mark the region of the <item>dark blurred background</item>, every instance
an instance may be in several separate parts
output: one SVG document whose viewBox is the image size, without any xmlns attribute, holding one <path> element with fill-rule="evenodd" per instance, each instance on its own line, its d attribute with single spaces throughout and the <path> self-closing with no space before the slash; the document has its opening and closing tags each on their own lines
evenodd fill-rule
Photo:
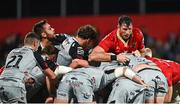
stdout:
<svg viewBox="0 0 180 104">
<path fill-rule="evenodd" d="M 155 13 L 173 13 L 180 12 L 180 0 L 2 0 L 0 4 L 0 18 L 6 18 L 4 19 L 11 18 L 23 18 L 28 17 L 49 16 L 73 16 L 92 15 L 108 15 L 124 13 L 142 14 Z"/>
<path fill-rule="evenodd" d="M 42 19 L 47 19 L 51 25 L 55 28 L 57 33 L 64 32 L 70 34 L 74 34 L 76 29 L 81 25 L 89 23 L 95 25 L 99 31 L 100 35 L 99 40 L 103 37 L 109 32 L 116 28 L 117 24 L 117 18 L 122 14 L 127 14 L 132 16 L 135 25 L 139 27 L 143 31 L 145 39 L 145 43 L 146 47 L 150 47 L 153 51 L 153 56 L 172 60 L 180 62 L 180 24 L 179 20 L 180 16 L 180 0 L 2 0 L 0 4 L 0 62 L 0 66 L 4 65 L 6 54 L 12 49 L 21 46 L 24 35 L 29 31 L 31 31 L 32 25 Z"/>
</svg>

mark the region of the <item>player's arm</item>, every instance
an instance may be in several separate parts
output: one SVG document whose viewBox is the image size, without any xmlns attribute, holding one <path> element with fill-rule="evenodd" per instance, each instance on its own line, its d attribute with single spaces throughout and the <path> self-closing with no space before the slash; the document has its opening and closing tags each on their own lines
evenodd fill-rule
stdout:
<svg viewBox="0 0 180 104">
<path fill-rule="evenodd" d="M 145 55 L 146 49 L 144 48 L 140 49 L 139 51 L 142 57 L 143 55 L 143 58 L 146 54 Z"/>
<path fill-rule="evenodd" d="M 111 55 L 110 54 L 105 52 L 105 51 L 102 47 L 98 46 L 96 46 L 93 50 L 91 54 L 89 55 L 88 60 L 89 61 L 111 61 Z"/>
<path fill-rule="evenodd" d="M 3 65 L 0 69 L 0 76 L 1 74 L 4 70 L 4 66 Z"/>
<path fill-rule="evenodd" d="M 121 63 L 126 63 L 128 61 L 130 60 L 124 55 L 126 54 L 121 54 L 121 53 L 117 55 L 116 55 L 109 53 L 105 52 L 105 51 L 102 47 L 98 46 L 96 46 L 93 50 L 91 54 L 90 53 L 88 61 L 109 61 L 107 62 L 115 60 Z"/>
<path fill-rule="evenodd" d="M 144 49 L 134 51 L 132 52 L 135 56 L 145 56 L 152 57 L 152 50 L 149 48 L 142 48 Z M 140 51 L 141 51 L 141 52 L 140 53 Z M 142 55 L 142 54 L 143 54 L 144 55 Z"/>
<path fill-rule="evenodd" d="M 79 59 L 73 59 L 70 65 L 68 66 L 74 69 L 76 68 L 83 67 L 89 67 L 89 64 L 87 60 Z"/>
<path fill-rule="evenodd" d="M 88 67 L 89 65 L 87 61 L 86 59 L 85 61 L 86 56 L 85 58 L 85 52 L 81 46 L 76 42 L 74 42 L 71 46 L 69 50 L 69 54 L 72 58 L 72 61 L 70 65 L 69 66 L 69 67 L 74 68 L 84 67 Z"/>
<path fill-rule="evenodd" d="M 148 85 L 144 83 L 144 81 L 133 71 L 129 68 L 127 67 L 119 67 L 115 69 L 114 72 L 115 76 L 118 77 L 124 76 L 132 80 L 133 81 L 142 85 L 145 87 L 148 87 Z"/>
<path fill-rule="evenodd" d="M 109 34 L 101 40 L 98 45 L 94 48 L 89 56 L 88 61 L 111 61 L 111 57 L 109 53 L 108 52 L 112 49 L 114 45 L 114 41 L 112 40 L 114 40 L 113 36 L 110 35 L 112 34 Z"/>
<path fill-rule="evenodd" d="M 47 64 L 43 59 L 40 54 L 39 54 L 36 52 L 34 52 L 34 55 L 37 61 L 37 63 L 42 69 L 42 70 L 47 77 L 49 81 L 49 83 L 47 83 L 47 86 L 49 94 L 52 95 L 53 93 L 54 91 L 55 93 L 55 88 L 56 76 L 53 71 L 53 70 L 50 69 Z"/>
<path fill-rule="evenodd" d="M 165 97 L 165 98 L 164 102 L 167 103 L 171 102 L 173 92 L 173 88 L 174 87 L 170 86 L 168 87 L 168 91 Z"/>
</svg>

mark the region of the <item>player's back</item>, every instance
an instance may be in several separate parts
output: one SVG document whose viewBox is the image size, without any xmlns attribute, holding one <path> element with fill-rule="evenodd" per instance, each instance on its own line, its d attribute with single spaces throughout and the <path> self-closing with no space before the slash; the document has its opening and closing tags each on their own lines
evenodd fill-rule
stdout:
<svg viewBox="0 0 180 104">
<path fill-rule="evenodd" d="M 100 66 L 98 67 L 100 70 L 107 71 L 114 69 L 122 65 L 118 64 L 120 63 L 116 61 L 112 61 L 110 62 L 101 62 Z"/>
<path fill-rule="evenodd" d="M 129 63 L 125 64 L 128 66 L 131 68 L 132 68 L 137 65 L 141 64 L 155 65 L 157 65 L 150 60 L 145 59 L 147 58 L 135 56 L 132 54 L 126 54 L 126 57 L 130 59 Z M 151 63 L 152 64 L 150 64 L 150 63 Z"/>
<path fill-rule="evenodd" d="M 21 48 L 17 48 L 11 51 L 8 55 L 6 61 L 5 68 L 1 76 L 2 77 L 7 78 L 11 78 L 18 80 L 24 80 L 26 74 L 28 74 L 37 64 L 36 60 L 34 56 L 33 50 L 27 47 L 23 47 Z"/>
<path fill-rule="evenodd" d="M 73 75 L 82 76 L 84 78 L 85 78 L 92 82 L 94 91 L 96 91 L 102 86 L 100 86 L 102 78 L 105 73 L 105 71 L 110 71 L 118 67 L 119 66 L 117 62 L 101 62 L 101 65 L 98 67 L 94 67 L 92 66 L 88 68 L 79 68 L 75 70 L 74 70 L 71 72 L 69 72 L 75 74 Z"/>
<path fill-rule="evenodd" d="M 72 59 L 77 58 L 83 58 L 80 56 L 84 56 L 84 52 L 83 49 L 75 39 L 74 37 L 70 36 L 66 36 L 66 38 L 58 47 L 59 51 L 58 53 L 57 62 L 59 65 L 63 65 L 68 66 L 72 61 Z M 79 55 L 80 57 L 77 56 Z"/>
<path fill-rule="evenodd" d="M 97 69 L 99 68 L 95 69 L 97 68 L 93 68 L 89 67 L 91 68 L 79 68 L 75 70 L 74 70 L 68 74 L 72 74 L 79 77 L 82 77 L 82 79 L 86 79 L 90 81 L 92 83 L 94 91 L 95 90 L 97 90 L 99 88 L 100 82 L 104 73 L 104 71 Z"/>
</svg>

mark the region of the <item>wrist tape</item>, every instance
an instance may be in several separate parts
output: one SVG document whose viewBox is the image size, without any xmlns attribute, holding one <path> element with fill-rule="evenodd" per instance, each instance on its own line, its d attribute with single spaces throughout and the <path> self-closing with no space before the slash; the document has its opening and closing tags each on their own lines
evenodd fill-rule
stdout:
<svg viewBox="0 0 180 104">
<path fill-rule="evenodd" d="M 59 66 L 55 69 L 54 74 L 55 72 L 56 76 L 62 75 L 60 74 L 65 74 L 70 71 L 72 71 L 72 68 L 71 67 L 63 66 Z"/>
<path fill-rule="evenodd" d="M 116 77 L 120 77 L 124 75 L 125 76 L 130 79 L 132 79 L 136 74 L 136 73 L 132 71 L 132 70 L 126 67 L 119 67 L 115 69 L 114 73 Z"/>
</svg>

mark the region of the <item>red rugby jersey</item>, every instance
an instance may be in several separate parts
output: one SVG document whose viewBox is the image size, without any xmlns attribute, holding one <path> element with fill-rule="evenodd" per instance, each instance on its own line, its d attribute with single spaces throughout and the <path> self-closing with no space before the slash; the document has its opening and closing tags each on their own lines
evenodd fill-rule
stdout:
<svg viewBox="0 0 180 104">
<path fill-rule="evenodd" d="M 114 30 L 106 36 L 101 40 L 98 46 L 102 47 L 105 51 L 106 52 L 111 52 L 117 54 L 125 52 L 129 53 L 136 50 L 139 50 L 145 47 L 144 44 L 144 38 L 142 33 L 140 29 L 136 28 L 133 28 L 133 32 L 131 37 L 127 45 L 127 47 L 117 36 L 117 29 Z"/>
<path fill-rule="evenodd" d="M 173 61 L 161 59 L 156 58 L 146 57 L 148 59 L 152 61 L 158 65 L 159 68 L 160 66 L 160 68 L 167 79 L 169 87 L 170 86 L 171 86 L 175 84 L 179 81 L 180 81 L 180 64 Z"/>
<path fill-rule="evenodd" d="M 177 83 L 179 80 L 180 82 L 180 64 L 173 61 L 167 61 L 167 62 L 172 68 L 172 81 L 173 85 Z"/>
</svg>

